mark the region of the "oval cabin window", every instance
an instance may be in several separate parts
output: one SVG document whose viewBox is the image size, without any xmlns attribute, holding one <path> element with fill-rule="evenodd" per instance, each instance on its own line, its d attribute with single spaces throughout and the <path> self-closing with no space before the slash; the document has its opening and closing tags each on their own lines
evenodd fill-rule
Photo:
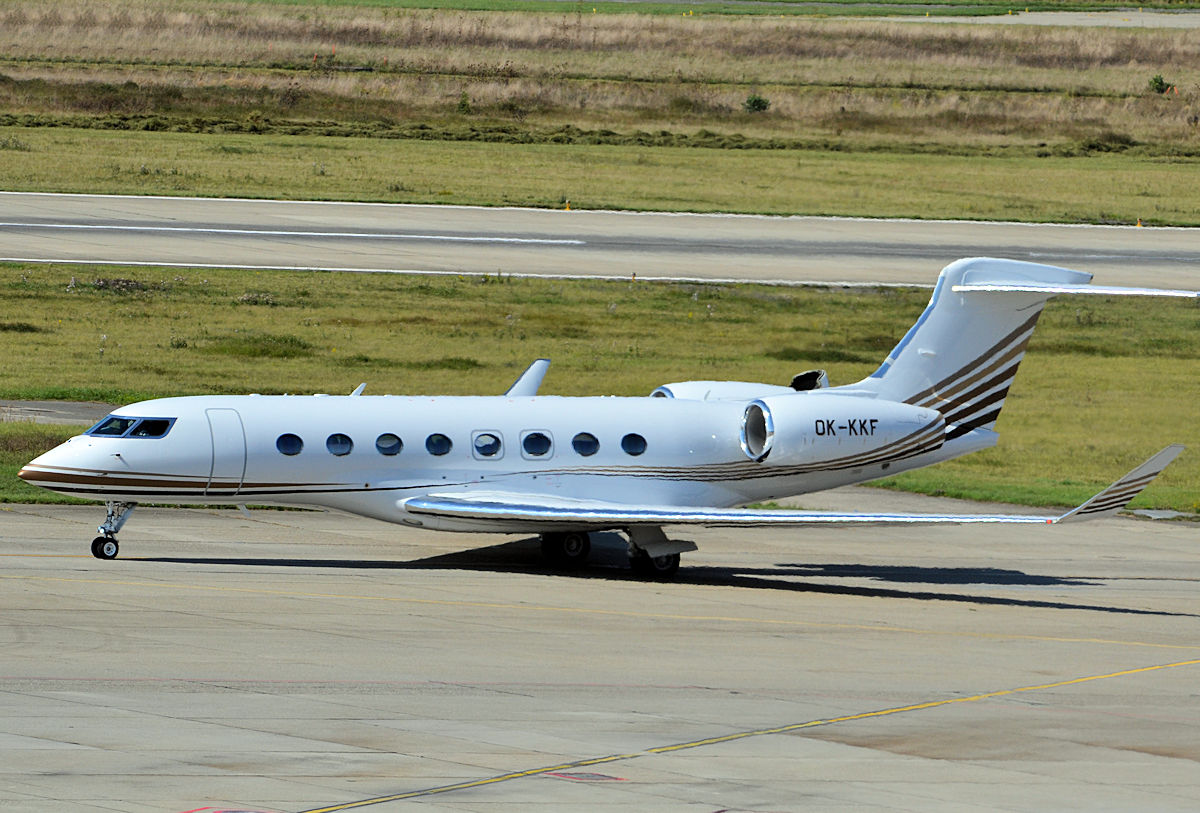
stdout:
<svg viewBox="0 0 1200 813">
<path fill-rule="evenodd" d="M 276 444 L 277 450 L 284 455 L 293 456 L 299 454 L 303 448 L 303 441 L 298 435 L 287 433 L 278 437 Z"/>
<path fill-rule="evenodd" d="M 589 433 L 581 432 L 572 439 L 572 446 L 575 451 L 582 456 L 590 456 L 596 454 L 599 449 L 599 442 L 595 436 Z"/>
</svg>

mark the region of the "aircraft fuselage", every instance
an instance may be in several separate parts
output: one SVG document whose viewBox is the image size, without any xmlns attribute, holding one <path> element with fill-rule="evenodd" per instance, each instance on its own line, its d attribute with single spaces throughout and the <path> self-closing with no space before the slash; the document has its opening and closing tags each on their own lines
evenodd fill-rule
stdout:
<svg viewBox="0 0 1200 813">
<path fill-rule="evenodd" d="M 83 434 L 30 462 L 20 473 L 25 480 L 60 492 L 105 501 L 219 504 L 245 503 L 324 506 L 393 522 L 468 530 L 512 531 L 524 528 L 458 520 L 415 519 L 403 509 L 403 499 L 432 491 L 503 491 L 641 504 L 656 503 L 727 507 L 871 479 L 980 448 L 993 442 L 994 436 L 959 439 L 954 449 L 896 454 L 880 451 L 922 424 L 908 406 L 817 392 L 787 396 L 798 405 L 810 408 L 786 416 L 787 447 L 756 461 L 745 448 L 746 402 L 637 397 L 375 396 L 196 396 L 152 400 L 129 405 L 109 416 L 146 420 L 147 424 L 113 425 L 114 434 Z"/>
</svg>

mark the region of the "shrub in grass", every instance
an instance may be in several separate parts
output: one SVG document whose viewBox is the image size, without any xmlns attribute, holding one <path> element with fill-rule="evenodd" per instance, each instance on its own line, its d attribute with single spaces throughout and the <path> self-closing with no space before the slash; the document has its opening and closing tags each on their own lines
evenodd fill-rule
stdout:
<svg viewBox="0 0 1200 813">
<path fill-rule="evenodd" d="M 312 345 L 298 337 L 293 335 L 279 335 L 256 333 L 240 333 L 216 338 L 205 347 L 207 352 L 242 357 L 275 358 L 292 358 L 310 356 L 313 352 Z"/>
<path fill-rule="evenodd" d="M 756 93 L 751 93 L 743 103 L 743 109 L 749 113 L 755 113 L 764 112 L 768 110 L 770 106 L 770 101 L 764 97 Z"/>
<path fill-rule="evenodd" d="M 1166 93 L 1170 86 L 1170 84 L 1165 80 L 1161 74 L 1156 74 L 1149 81 L 1149 89 L 1154 92 L 1160 94 Z"/>
<path fill-rule="evenodd" d="M 407 361 L 399 364 L 403 367 L 418 370 L 456 370 L 461 371 L 478 369 L 484 366 L 475 359 L 455 356 L 423 361 Z"/>
</svg>

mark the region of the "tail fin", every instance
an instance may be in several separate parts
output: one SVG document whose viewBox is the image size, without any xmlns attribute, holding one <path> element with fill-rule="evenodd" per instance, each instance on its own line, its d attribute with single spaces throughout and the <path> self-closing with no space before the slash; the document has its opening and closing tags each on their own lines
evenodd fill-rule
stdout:
<svg viewBox="0 0 1200 813">
<path fill-rule="evenodd" d="M 946 417 L 947 441 L 978 428 L 991 429 L 997 419 L 1037 321 L 1047 300 L 1058 293 L 1085 288 L 1091 274 L 1053 266 L 1003 259 L 977 258 L 956 261 L 942 270 L 928 307 L 875 373 L 852 387 L 874 393 L 877 397 L 936 409 Z M 996 290 L 1005 284 L 1020 290 Z M 973 290 L 956 290 L 961 286 L 973 286 Z"/>
</svg>

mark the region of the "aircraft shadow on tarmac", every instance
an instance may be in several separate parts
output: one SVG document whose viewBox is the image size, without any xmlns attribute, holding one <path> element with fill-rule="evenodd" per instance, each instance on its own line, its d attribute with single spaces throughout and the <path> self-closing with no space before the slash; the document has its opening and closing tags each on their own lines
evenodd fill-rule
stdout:
<svg viewBox="0 0 1200 813">
<path fill-rule="evenodd" d="M 1102 581 L 1030 574 L 1014 569 L 933 567 L 831 563 L 781 563 L 770 567 L 745 567 L 685 565 L 671 581 L 676 584 L 731 587 L 879 598 L 887 598 L 1159 616 L 1200 617 L 1196 614 L 1002 596 L 945 592 L 847 583 L 839 580 L 869 580 L 910 585 L 968 585 L 1010 587 L 1049 587 L 1099 586 Z M 413 560 L 287 559 L 227 557 L 136 557 L 141 561 L 205 565 L 402 570 L 451 570 L 548 574 L 562 578 L 628 581 L 643 579 L 628 567 L 624 542 L 615 534 L 594 534 L 591 560 L 588 568 L 577 570 L 553 570 L 541 559 L 539 539 L 530 538 Z"/>
</svg>

